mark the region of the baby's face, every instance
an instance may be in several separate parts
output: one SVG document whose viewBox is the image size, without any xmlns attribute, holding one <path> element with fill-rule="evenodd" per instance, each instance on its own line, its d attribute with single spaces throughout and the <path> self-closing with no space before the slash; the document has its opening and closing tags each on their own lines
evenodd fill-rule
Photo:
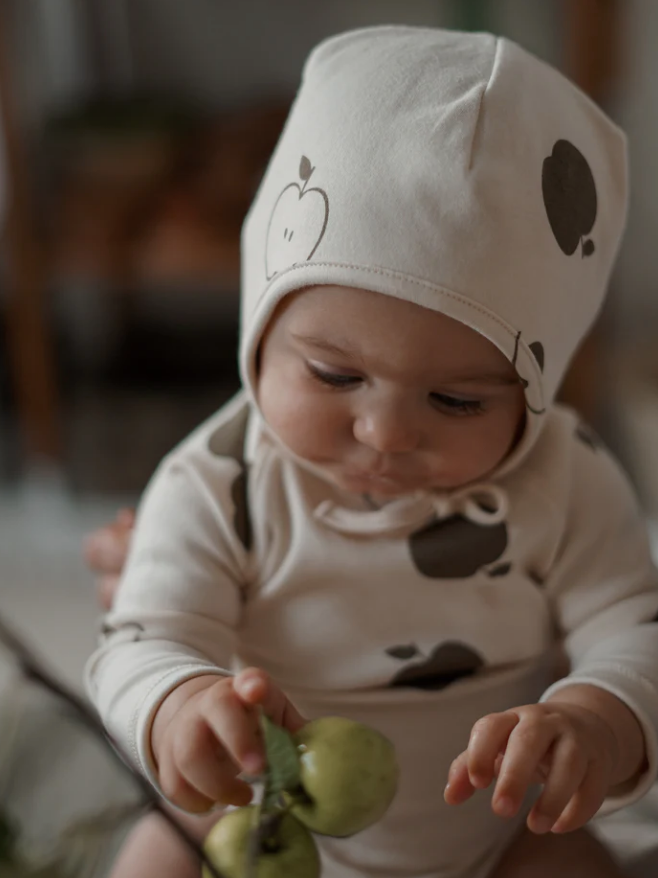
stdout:
<svg viewBox="0 0 658 878">
<path fill-rule="evenodd" d="M 498 349 L 484 337 L 451 318 L 413 304 L 373 292 L 337 286 L 317 286 L 287 298 L 271 322 L 262 344 L 257 394 L 261 410 L 269 426 L 293 453 L 321 468 L 341 488 L 354 493 L 393 497 L 424 488 L 451 490 L 485 476 L 509 454 L 523 427 L 525 412 L 524 394 L 514 368 Z"/>
</svg>

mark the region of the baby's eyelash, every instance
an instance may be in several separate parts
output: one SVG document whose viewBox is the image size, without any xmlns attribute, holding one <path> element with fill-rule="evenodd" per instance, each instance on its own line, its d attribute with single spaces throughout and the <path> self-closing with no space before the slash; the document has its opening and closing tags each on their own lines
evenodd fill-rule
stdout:
<svg viewBox="0 0 658 878">
<path fill-rule="evenodd" d="M 361 382 L 362 379 L 358 376 L 327 372 L 310 363 L 306 364 L 311 376 L 323 384 L 338 389 L 344 389 L 352 387 Z"/>
<path fill-rule="evenodd" d="M 478 414 L 483 411 L 483 406 L 481 400 L 469 400 L 438 393 L 432 393 L 430 396 L 432 400 L 437 406 L 457 415 L 465 415 Z"/>
<path fill-rule="evenodd" d="M 469 400 L 438 393 L 431 393 L 430 399 L 435 408 L 449 414 L 459 416 L 480 414 L 484 409 L 480 400 Z M 353 388 L 361 383 L 363 379 L 357 375 L 353 375 L 329 372 L 320 368 L 313 363 L 307 362 L 306 366 L 311 376 L 320 383 L 333 389 L 342 390 Z"/>
</svg>

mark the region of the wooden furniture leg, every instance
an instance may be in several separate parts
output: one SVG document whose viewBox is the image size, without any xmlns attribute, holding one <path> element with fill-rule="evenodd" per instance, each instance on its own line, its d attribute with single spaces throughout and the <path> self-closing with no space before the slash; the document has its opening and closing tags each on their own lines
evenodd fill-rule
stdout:
<svg viewBox="0 0 658 878">
<path fill-rule="evenodd" d="M 565 73 L 596 102 L 604 102 L 618 72 L 619 54 L 620 5 L 618 0 L 562 0 L 562 11 L 565 24 Z M 577 353 L 561 388 L 560 398 L 576 409 L 585 419 L 594 423 L 600 420 L 602 392 L 605 380 L 606 322 L 605 317 L 597 322 Z"/>
<path fill-rule="evenodd" d="M 44 316 L 44 296 L 46 276 L 43 254 L 36 238 L 33 207 L 33 195 L 30 184 L 26 150 L 20 135 L 20 126 L 14 106 L 9 59 L 6 3 L 0 2 L 0 115 L 4 137 L 7 185 L 7 215 L 2 244 L 6 253 L 8 294 L 7 313 L 7 342 L 18 410 L 28 460 L 39 458 L 58 463 L 61 457 L 61 441 L 58 419 L 57 391 L 53 348 Z"/>
</svg>

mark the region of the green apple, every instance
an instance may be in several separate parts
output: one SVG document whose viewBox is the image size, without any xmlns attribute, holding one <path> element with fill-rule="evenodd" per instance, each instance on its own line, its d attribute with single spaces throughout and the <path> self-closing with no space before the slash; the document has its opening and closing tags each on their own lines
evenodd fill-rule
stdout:
<svg viewBox="0 0 658 878">
<path fill-rule="evenodd" d="M 300 754 L 301 770 L 300 787 L 285 794 L 285 798 L 291 806 L 291 812 L 312 831 L 320 834 L 338 837 L 349 836 L 361 831 L 381 819 L 391 803 L 397 790 L 398 770 L 394 747 L 384 735 L 364 724 L 340 717 L 324 717 L 308 723 L 294 737 Z"/>
<path fill-rule="evenodd" d="M 320 862 L 315 842 L 309 831 L 291 814 L 282 812 L 277 818 L 272 834 L 261 843 L 254 878 L 320 878 Z M 257 806 L 248 806 L 225 813 L 209 832 L 204 843 L 204 852 L 225 878 L 247 878 L 247 854 L 251 832 L 256 824 Z M 211 878 L 210 871 L 204 867 L 203 878 Z"/>
</svg>

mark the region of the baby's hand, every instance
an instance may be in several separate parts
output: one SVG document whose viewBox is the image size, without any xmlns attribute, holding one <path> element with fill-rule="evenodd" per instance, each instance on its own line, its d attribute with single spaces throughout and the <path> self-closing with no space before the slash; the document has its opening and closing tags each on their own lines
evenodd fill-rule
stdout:
<svg viewBox="0 0 658 878">
<path fill-rule="evenodd" d="M 252 799 L 252 789 L 238 774 L 259 775 L 265 768 L 265 754 L 259 726 L 259 709 L 263 710 L 271 719 L 291 732 L 296 732 L 305 722 L 283 693 L 264 672 L 256 668 L 249 668 L 234 677 L 202 676 L 185 682 L 172 691 L 159 708 L 153 724 L 151 742 L 162 791 L 173 803 L 188 811 L 201 813 L 218 804 L 246 805 Z"/>
<path fill-rule="evenodd" d="M 84 556 L 89 569 L 97 575 L 97 593 L 99 602 L 104 609 L 108 610 L 112 605 L 117 586 L 126 560 L 130 541 L 134 527 L 135 515 L 133 509 L 123 509 L 118 512 L 115 521 L 95 531 L 86 538 L 84 546 Z"/>
<path fill-rule="evenodd" d="M 527 827 L 535 833 L 566 832 L 579 828 L 595 815 L 608 792 L 617 758 L 617 744 L 611 727 L 593 711 L 576 705 L 552 701 L 547 703 L 524 706 L 484 717 L 473 726 L 468 747 L 452 762 L 445 794 L 446 803 L 457 805 L 469 799 L 477 789 L 485 789 L 497 778 L 492 803 L 493 811 L 501 817 L 511 817 L 517 814 L 530 784 L 542 784 L 544 788 L 527 819 Z"/>
</svg>

